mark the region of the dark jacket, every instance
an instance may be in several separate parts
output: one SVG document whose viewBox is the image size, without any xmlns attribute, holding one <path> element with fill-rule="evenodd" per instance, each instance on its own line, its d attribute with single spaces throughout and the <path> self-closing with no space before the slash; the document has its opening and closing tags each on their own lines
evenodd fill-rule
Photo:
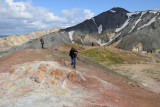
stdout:
<svg viewBox="0 0 160 107">
<path fill-rule="evenodd" d="M 69 54 L 71 57 L 72 58 L 76 58 L 77 56 L 78 51 L 74 49 L 71 49 Z"/>
<path fill-rule="evenodd" d="M 41 44 L 44 44 L 44 40 L 42 39 L 40 39 Z"/>
</svg>

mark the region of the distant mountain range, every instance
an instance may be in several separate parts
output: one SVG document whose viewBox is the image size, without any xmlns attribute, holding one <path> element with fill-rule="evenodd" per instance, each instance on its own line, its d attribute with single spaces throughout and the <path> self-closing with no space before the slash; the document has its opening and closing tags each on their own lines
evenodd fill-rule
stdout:
<svg viewBox="0 0 160 107">
<path fill-rule="evenodd" d="M 159 50 L 160 48 L 160 11 L 151 10 L 134 12 L 130 12 L 122 8 L 116 7 L 118 8 L 113 8 L 94 17 L 76 25 L 65 29 L 62 29 L 56 32 L 49 33 L 42 37 L 43 38 L 45 42 L 44 46 L 47 48 L 51 48 L 55 46 L 59 46 L 65 44 L 75 43 L 83 45 L 90 45 L 94 42 L 94 45 L 99 45 L 101 46 L 106 45 L 111 46 L 122 49 L 127 50 L 145 51 L 150 50 Z M 23 44 L 24 49 L 25 48 L 41 48 L 41 45 L 39 39 L 41 38 L 37 38 L 36 40 L 30 43 L 26 46 Z"/>
<path fill-rule="evenodd" d="M 7 37 L 10 35 L 0 35 L 0 38 Z"/>
</svg>

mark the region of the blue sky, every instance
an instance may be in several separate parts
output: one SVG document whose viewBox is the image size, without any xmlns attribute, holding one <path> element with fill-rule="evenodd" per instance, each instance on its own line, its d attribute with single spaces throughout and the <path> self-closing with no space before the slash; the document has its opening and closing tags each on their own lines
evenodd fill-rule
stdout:
<svg viewBox="0 0 160 107">
<path fill-rule="evenodd" d="M 62 10 L 69 10 L 75 8 L 88 9 L 95 13 L 95 15 L 97 15 L 102 12 L 106 11 L 114 7 L 121 7 L 132 12 L 139 11 L 152 10 L 156 9 L 160 9 L 160 0 L 32 0 L 33 7 L 34 6 L 38 6 L 47 8 L 51 11 L 55 12 L 57 15 Z M 13 0 L 16 1 L 28 1 L 26 0 Z"/>
<path fill-rule="evenodd" d="M 121 7 L 131 12 L 140 11 L 160 9 L 160 0 L 0 0 L 0 35 L 5 35 L 24 34 L 29 33 L 35 31 L 51 29 L 59 27 L 64 28 L 75 25 L 87 19 L 89 19 L 97 15 L 114 7 Z"/>
</svg>

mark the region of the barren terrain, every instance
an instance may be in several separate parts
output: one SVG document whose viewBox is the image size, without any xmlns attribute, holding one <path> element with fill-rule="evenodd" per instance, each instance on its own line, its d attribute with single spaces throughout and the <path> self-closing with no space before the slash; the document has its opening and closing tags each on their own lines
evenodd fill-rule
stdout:
<svg viewBox="0 0 160 107">
<path fill-rule="evenodd" d="M 53 49 L 38 49 L 36 50 L 29 49 L 25 50 L 18 51 L 6 57 L 0 58 L 0 93 L 0 105 L 4 107 L 13 106 L 20 107 L 22 106 L 26 107 L 30 106 L 37 107 L 35 106 L 44 107 L 59 106 L 63 107 L 64 106 L 83 107 L 88 106 L 97 107 L 101 106 L 110 107 L 145 107 L 160 107 L 160 98 L 159 94 L 154 93 L 143 88 L 139 86 L 124 78 L 120 77 L 113 73 L 113 71 L 105 67 L 102 67 L 96 64 L 89 61 L 80 59 L 77 64 L 77 69 L 72 69 L 70 62 L 70 58 L 67 53 L 63 52 Z"/>
</svg>

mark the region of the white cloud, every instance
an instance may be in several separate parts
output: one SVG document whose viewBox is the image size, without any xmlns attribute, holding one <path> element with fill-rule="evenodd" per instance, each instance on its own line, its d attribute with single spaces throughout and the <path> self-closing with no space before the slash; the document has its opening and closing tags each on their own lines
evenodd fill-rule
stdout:
<svg viewBox="0 0 160 107">
<path fill-rule="evenodd" d="M 156 10 L 160 10 L 157 8 L 153 9 Z"/>
<path fill-rule="evenodd" d="M 15 2 L 12 0 L 0 0 L 0 34 L 21 34 L 28 33 L 34 31 L 46 29 L 56 28 L 59 27 L 66 27 L 75 25 L 87 19 L 89 19 L 93 17 L 94 15 L 94 13 L 87 9 L 82 9 L 76 8 L 69 10 L 62 10 L 60 14 L 62 16 L 55 16 L 53 12 L 51 12 L 47 9 L 42 7 L 36 7 L 32 6 L 31 1 L 31 0 L 27 2 Z"/>
<path fill-rule="evenodd" d="M 88 19 L 94 16 L 94 13 L 87 9 L 85 9 L 83 15 L 85 19 Z"/>
</svg>

